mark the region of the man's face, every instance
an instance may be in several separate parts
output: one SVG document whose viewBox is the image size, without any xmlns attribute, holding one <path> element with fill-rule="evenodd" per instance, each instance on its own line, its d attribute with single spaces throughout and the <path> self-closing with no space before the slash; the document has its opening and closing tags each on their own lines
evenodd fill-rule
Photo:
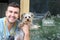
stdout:
<svg viewBox="0 0 60 40">
<path fill-rule="evenodd" d="M 19 8 L 15 7 L 9 6 L 6 11 L 6 15 L 7 19 L 10 23 L 13 23 L 18 19 L 19 15 Z"/>
</svg>

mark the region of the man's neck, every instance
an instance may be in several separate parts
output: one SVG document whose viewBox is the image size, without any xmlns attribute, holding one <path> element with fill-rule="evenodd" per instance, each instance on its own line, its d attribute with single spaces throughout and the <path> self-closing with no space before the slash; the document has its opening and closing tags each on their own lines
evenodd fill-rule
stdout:
<svg viewBox="0 0 60 40">
<path fill-rule="evenodd" d="M 11 23 L 7 20 L 6 19 L 6 23 L 8 27 L 9 32 L 11 29 L 15 24 L 16 23 Z"/>
<path fill-rule="evenodd" d="M 12 27 L 12 24 L 8 24 L 8 30 L 10 31 Z"/>
</svg>

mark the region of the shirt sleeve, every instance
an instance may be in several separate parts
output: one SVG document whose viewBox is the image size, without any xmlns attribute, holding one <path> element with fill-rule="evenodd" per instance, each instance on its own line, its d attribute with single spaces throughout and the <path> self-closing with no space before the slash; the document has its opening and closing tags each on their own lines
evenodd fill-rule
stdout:
<svg viewBox="0 0 60 40">
<path fill-rule="evenodd" d="M 3 36 L 3 32 L 1 26 L 0 27 L 0 40 L 2 40 L 4 35 Z"/>
<path fill-rule="evenodd" d="M 3 23 L 3 19 L 0 19 L 0 40 L 4 39 L 3 38 L 3 28 L 4 24 Z"/>
<path fill-rule="evenodd" d="M 2 33 L 2 32 L 0 32 L 0 40 L 2 40 L 2 36 L 3 38 Z"/>
</svg>

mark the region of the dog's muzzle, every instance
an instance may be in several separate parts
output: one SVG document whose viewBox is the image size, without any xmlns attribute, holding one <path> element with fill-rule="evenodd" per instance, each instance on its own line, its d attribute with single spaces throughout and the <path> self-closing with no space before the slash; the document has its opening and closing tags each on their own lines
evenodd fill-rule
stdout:
<svg viewBox="0 0 60 40">
<path fill-rule="evenodd" d="M 29 19 L 26 20 L 29 21 Z"/>
</svg>

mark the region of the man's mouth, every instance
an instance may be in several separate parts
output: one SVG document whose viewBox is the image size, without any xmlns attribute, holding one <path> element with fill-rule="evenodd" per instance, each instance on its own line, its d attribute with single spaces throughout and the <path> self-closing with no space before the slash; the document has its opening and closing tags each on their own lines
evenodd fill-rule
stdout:
<svg viewBox="0 0 60 40">
<path fill-rule="evenodd" d="M 14 20 L 15 19 L 14 15 L 13 17 L 10 17 L 10 19 Z"/>
</svg>

